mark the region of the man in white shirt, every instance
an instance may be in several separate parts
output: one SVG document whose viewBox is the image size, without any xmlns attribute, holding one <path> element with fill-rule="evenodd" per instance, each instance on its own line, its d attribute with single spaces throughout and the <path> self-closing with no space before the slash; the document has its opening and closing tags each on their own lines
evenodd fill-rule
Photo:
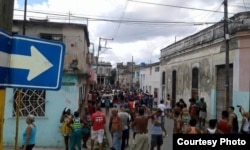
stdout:
<svg viewBox="0 0 250 150">
<path fill-rule="evenodd" d="M 162 100 L 161 100 L 159 105 L 158 103 L 158 108 L 162 111 L 161 120 L 162 125 L 165 130 L 165 120 L 166 110 L 167 108 L 165 104 L 164 105 L 164 100 Z"/>
</svg>

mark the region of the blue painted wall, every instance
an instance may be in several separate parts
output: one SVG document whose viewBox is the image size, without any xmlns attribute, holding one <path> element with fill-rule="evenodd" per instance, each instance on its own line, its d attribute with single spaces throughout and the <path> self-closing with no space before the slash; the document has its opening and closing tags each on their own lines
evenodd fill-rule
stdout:
<svg viewBox="0 0 250 150">
<path fill-rule="evenodd" d="M 237 105 L 239 105 L 243 106 L 243 107 L 245 111 L 249 111 L 250 107 L 250 94 L 249 92 L 235 91 L 233 93 L 233 105 L 235 108 L 235 113 L 236 113 L 238 117 L 238 121 L 240 122 L 242 118 L 238 108 Z M 207 113 L 210 113 L 211 117 L 211 119 L 215 119 L 216 117 L 216 92 L 213 88 L 211 91 L 211 103 L 210 112 Z"/>
<path fill-rule="evenodd" d="M 46 91 L 46 100 L 45 113 L 45 117 L 37 117 L 35 121 L 38 128 L 37 133 L 36 146 L 41 147 L 63 147 L 64 143 L 63 138 L 60 132 L 60 125 L 61 127 L 60 119 L 62 112 L 65 107 L 69 107 L 73 111 L 77 110 L 78 100 L 78 85 L 77 81 L 76 76 L 72 75 L 64 75 L 62 79 L 62 83 L 64 83 L 59 91 Z M 16 117 L 12 117 L 13 107 L 13 89 L 6 89 L 5 115 L 4 113 L 5 118 L 3 138 L 3 142 L 4 146 L 14 146 L 15 144 L 16 121 Z M 21 147 L 22 141 L 22 135 L 26 127 L 25 117 L 20 117 L 19 122 L 18 142 Z"/>
<path fill-rule="evenodd" d="M 216 119 L 216 93 L 215 89 L 212 89 L 211 92 L 211 96 L 210 94 L 211 100 L 210 110 L 208 110 L 208 113 L 210 113 L 210 119 Z"/>
<path fill-rule="evenodd" d="M 239 122 L 242 118 L 241 115 L 237 106 L 237 105 L 241 105 L 244 109 L 246 111 L 250 111 L 249 109 L 250 107 L 250 94 L 249 92 L 235 91 L 233 93 L 233 105 L 235 108 L 235 113 L 237 114 Z"/>
</svg>

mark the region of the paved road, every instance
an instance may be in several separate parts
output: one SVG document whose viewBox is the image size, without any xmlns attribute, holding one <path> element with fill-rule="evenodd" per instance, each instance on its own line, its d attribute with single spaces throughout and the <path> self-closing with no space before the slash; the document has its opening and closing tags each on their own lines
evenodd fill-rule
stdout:
<svg viewBox="0 0 250 150">
<path fill-rule="evenodd" d="M 172 143 L 173 135 L 172 137 L 173 133 L 173 120 L 171 119 L 166 119 L 165 127 L 167 130 L 168 136 L 164 138 L 163 145 L 161 148 L 163 150 L 173 150 L 173 141 Z M 133 134 L 131 129 L 130 134 L 129 148 L 128 146 L 126 149 L 127 150 L 132 150 L 132 146 L 133 140 L 132 136 Z M 149 139 L 149 143 L 150 145 L 151 136 L 150 136 L 151 120 L 150 120 L 148 125 L 149 135 L 150 141 Z M 107 137 L 109 141 L 110 144 L 112 140 L 111 139 L 111 135 L 109 134 L 107 134 Z M 111 115 L 107 115 L 107 124 L 109 124 L 109 116 Z M 107 129 L 107 125 L 106 128 Z M 109 130 L 105 130 L 107 131 Z"/>
<path fill-rule="evenodd" d="M 166 121 L 165 126 L 167 130 L 168 136 L 164 138 L 163 145 L 161 148 L 163 150 L 173 150 L 172 137 L 173 122 L 174 121 L 170 119 L 166 119 Z M 132 150 L 132 145 L 133 141 L 132 134 L 133 136 L 132 131 L 131 129 L 130 134 L 129 148 L 128 146 L 126 149 L 127 150 Z M 64 148 L 40 148 L 36 147 L 36 148 L 33 149 L 35 150 L 64 150 Z M 110 146 L 111 144 L 111 135 L 107 132 L 106 131 L 107 134 L 106 133 L 107 139 L 109 140 Z M 111 115 L 107 115 L 107 119 L 106 130 L 107 131 L 108 131 L 108 126 L 110 118 L 108 117 Z M 15 150 L 15 148 L 13 147 L 5 147 L 2 149 L 7 150 Z M 150 132 L 151 122 L 150 120 L 148 126 L 149 132 Z M 90 139 L 88 142 L 89 147 L 90 149 Z M 150 137 L 150 133 L 149 134 L 149 139 Z M 104 110 L 103 108 L 103 112 L 105 112 Z M 109 150 L 109 149 L 110 148 L 106 149 Z M 150 145 L 150 140 L 149 143 Z"/>
</svg>

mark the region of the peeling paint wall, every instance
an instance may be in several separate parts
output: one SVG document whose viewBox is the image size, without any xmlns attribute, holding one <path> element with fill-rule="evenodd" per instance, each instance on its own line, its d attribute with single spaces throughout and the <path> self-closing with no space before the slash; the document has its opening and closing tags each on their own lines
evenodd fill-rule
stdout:
<svg viewBox="0 0 250 150">
<path fill-rule="evenodd" d="M 217 82 L 217 65 L 225 65 L 225 42 L 223 36 L 223 24 L 218 23 L 191 36 L 185 38 L 161 50 L 161 55 L 160 62 L 161 68 L 166 68 L 166 93 L 170 94 L 174 91 L 172 86 L 173 80 L 172 74 L 175 69 L 177 74 L 176 89 L 176 100 L 183 97 L 186 103 L 191 96 L 192 86 L 192 69 L 196 66 L 199 70 L 198 97 L 204 97 L 208 105 L 208 118 L 215 118 L 216 114 L 221 113 L 216 111 L 217 107 L 216 102 L 226 98 L 223 94 L 221 94 L 218 99 Z M 250 73 L 249 69 L 250 49 L 250 34 L 249 30 L 250 18 L 250 12 L 244 12 L 235 15 L 229 20 L 243 21 L 245 24 L 237 24 L 231 23 L 229 26 L 230 35 L 229 52 L 229 63 L 233 65 L 233 77 L 232 81 L 233 87 L 232 94 L 233 100 L 232 104 L 235 106 L 239 104 L 243 106 L 246 110 L 250 110 L 250 81 L 249 75 Z M 225 72 L 221 73 L 223 77 Z M 221 81 L 220 85 L 225 83 Z M 236 112 L 240 117 L 239 112 Z M 219 92 L 223 93 L 223 91 Z"/>
<path fill-rule="evenodd" d="M 36 146 L 41 147 L 64 147 L 64 140 L 60 130 L 61 128 L 60 118 L 63 110 L 65 107 L 69 107 L 72 111 L 72 113 L 78 109 L 77 103 L 78 99 L 78 86 L 76 78 L 72 75 L 64 75 L 62 79 L 62 88 L 58 91 L 46 91 L 45 113 L 45 117 L 36 117 L 35 122 L 37 126 L 37 135 Z M 5 115 L 4 117 L 5 119 L 3 138 L 3 146 L 14 146 L 15 140 L 16 118 L 12 116 L 13 108 L 13 89 L 7 88 L 6 92 Z M 18 142 L 19 147 L 22 142 L 22 135 L 25 130 L 26 126 L 26 117 L 20 117 L 19 121 Z"/>
<path fill-rule="evenodd" d="M 75 60 L 79 61 L 77 67 L 79 71 L 83 73 L 86 72 L 87 72 L 87 59 L 88 47 L 86 42 L 86 38 L 84 35 L 84 31 L 82 27 L 78 27 L 78 28 L 75 27 L 73 28 L 69 26 L 62 28 L 62 33 L 64 36 L 64 42 L 66 46 L 66 51 L 64 65 L 64 69 L 68 70 L 72 70 L 70 68 L 70 64 Z"/>
<path fill-rule="evenodd" d="M 220 65 L 224 64 L 225 60 L 225 53 L 220 51 L 223 43 L 215 45 L 206 47 L 202 49 L 197 50 L 197 52 L 193 51 L 192 53 L 183 54 L 178 57 L 171 58 L 166 65 L 162 65 L 162 67 L 166 67 L 167 73 L 167 77 L 166 81 L 168 81 L 167 86 L 167 93 L 172 94 L 172 73 L 175 69 L 177 74 L 177 78 L 176 85 L 177 83 L 176 92 L 176 102 L 182 97 L 188 105 L 189 104 L 188 100 L 191 98 L 192 86 L 192 68 L 197 67 L 199 71 L 198 88 L 198 97 L 204 97 L 208 105 L 208 110 L 210 110 L 211 103 L 216 100 L 213 95 L 212 91 L 216 88 L 216 65 Z M 235 52 L 237 49 L 230 51 L 230 63 L 235 63 L 236 53 Z M 209 117 L 211 116 L 212 112 L 208 112 L 210 113 Z"/>
</svg>

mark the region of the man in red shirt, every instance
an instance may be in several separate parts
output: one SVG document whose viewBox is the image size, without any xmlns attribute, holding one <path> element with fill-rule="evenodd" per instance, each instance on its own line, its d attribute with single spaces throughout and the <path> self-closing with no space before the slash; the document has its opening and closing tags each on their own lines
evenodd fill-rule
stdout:
<svg viewBox="0 0 250 150">
<path fill-rule="evenodd" d="M 102 112 L 101 111 L 101 107 L 98 105 L 96 108 L 96 112 L 92 114 L 91 119 L 92 123 L 91 140 L 91 150 L 93 150 L 94 146 L 95 139 L 97 139 L 99 144 L 99 150 L 102 150 L 102 146 L 104 134 L 104 130 L 106 121 L 106 117 L 104 113 Z"/>
</svg>

